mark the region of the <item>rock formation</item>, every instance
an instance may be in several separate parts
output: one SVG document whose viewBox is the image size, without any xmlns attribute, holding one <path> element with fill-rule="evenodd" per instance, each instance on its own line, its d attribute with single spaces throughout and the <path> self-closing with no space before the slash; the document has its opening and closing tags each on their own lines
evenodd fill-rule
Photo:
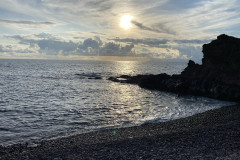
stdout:
<svg viewBox="0 0 240 160">
<path fill-rule="evenodd" d="M 208 44 L 203 44 L 203 54 L 202 65 L 197 64 L 191 60 L 188 63 L 188 65 L 180 75 L 169 75 L 165 74 L 153 75 L 143 75 L 131 76 L 123 75 L 119 77 L 110 77 L 109 80 L 125 83 L 132 83 L 137 84 L 141 87 L 149 89 L 153 89 L 172 92 L 177 93 L 181 95 L 193 95 L 204 96 L 217 99 L 224 100 L 235 101 L 240 102 L 240 39 L 234 37 L 228 36 L 223 34 L 217 37 L 217 39 Z"/>
<path fill-rule="evenodd" d="M 206 69 L 215 70 L 222 72 L 234 73 L 238 72 L 239 75 L 240 71 L 240 39 L 238 38 L 231 37 L 223 34 L 217 37 L 217 40 L 212 41 L 210 44 L 207 44 L 203 45 L 203 51 L 204 57 L 202 60 L 203 67 Z"/>
</svg>

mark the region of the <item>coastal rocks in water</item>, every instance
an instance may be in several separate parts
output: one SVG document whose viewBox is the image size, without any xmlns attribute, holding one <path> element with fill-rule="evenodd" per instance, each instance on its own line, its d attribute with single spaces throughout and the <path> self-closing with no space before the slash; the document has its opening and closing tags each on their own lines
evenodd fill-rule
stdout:
<svg viewBox="0 0 240 160">
<path fill-rule="evenodd" d="M 188 65 L 180 75 L 169 75 L 165 74 L 151 75 L 145 75 L 129 76 L 125 75 L 118 77 L 111 77 L 108 79 L 116 82 L 137 84 L 141 87 L 149 89 L 154 89 L 163 91 L 167 91 L 182 94 L 204 96 L 221 100 L 240 101 L 240 39 L 232 37 L 225 35 L 219 35 L 217 39 L 208 44 L 203 44 L 203 53 L 204 57 L 202 60 L 202 65 L 197 64 L 191 60 L 188 63 Z"/>
<path fill-rule="evenodd" d="M 97 79 L 95 80 L 99 79 L 103 79 L 102 78 L 100 73 L 80 73 L 78 74 L 79 73 L 75 74 L 77 76 L 81 79 Z"/>
</svg>

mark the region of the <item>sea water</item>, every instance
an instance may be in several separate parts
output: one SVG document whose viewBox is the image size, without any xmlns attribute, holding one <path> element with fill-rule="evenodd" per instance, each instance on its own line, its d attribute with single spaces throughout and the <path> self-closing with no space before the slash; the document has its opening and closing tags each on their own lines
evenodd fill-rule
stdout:
<svg viewBox="0 0 240 160">
<path fill-rule="evenodd" d="M 190 96 L 179 97 L 177 94 L 143 89 L 136 85 L 118 83 L 107 80 L 109 76 L 116 76 L 124 74 L 130 75 L 145 74 L 157 74 L 161 73 L 174 74 L 179 74 L 187 66 L 187 62 L 147 61 L 93 61 L 49 60 L 12 60 L 0 59 L 0 145 L 7 145 L 27 142 L 37 142 L 47 139 L 112 128 L 126 127 L 140 125 L 144 123 L 161 122 L 188 116 L 208 110 L 231 104 L 230 103 L 206 98 Z"/>
</svg>

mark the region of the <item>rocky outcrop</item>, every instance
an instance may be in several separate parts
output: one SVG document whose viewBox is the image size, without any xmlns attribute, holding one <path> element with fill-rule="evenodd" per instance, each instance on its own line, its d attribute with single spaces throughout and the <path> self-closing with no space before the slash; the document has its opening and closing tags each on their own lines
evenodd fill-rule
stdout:
<svg viewBox="0 0 240 160">
<path fill-rule="evenodd" d="M 228 36 L 223 34 L 217 37 L 217 40 L 212 41 L 210 44 L 207 44 L 203 45 L 203 53 L 204 57 L 202 60 L 203 67 L 206 69 L 213 70 L 217 70 L 221 72 L 234 73 L 235 75 L 237 71 L 238 76 L 240 72 L 240 39 L 238 38 Z"/>
<path fill-rule="evenodd" d="M 203 44 L 203 54 L 202 65 L 197 64 L 191 60 L 189 61 L 188 65 L 180 75 L 169 75 L 165 74 L 153 75 L 143 75 L 131 76 L 123 75 L 119 77 L 110 77 L 109 80 L 124 83 L 130 83 L 137 84 L 141 87 L 149 89 L 154 89 L 163 91 L 167 91 L 177 93 L 181 95 L 193 95 L 204 96 L 217 99 L 224 100 L 235 101 L 240 102 L 240 39 L 232 37 L 225 35 L 219 35 L 217 39 L 208 44 Z"/>
</svg>

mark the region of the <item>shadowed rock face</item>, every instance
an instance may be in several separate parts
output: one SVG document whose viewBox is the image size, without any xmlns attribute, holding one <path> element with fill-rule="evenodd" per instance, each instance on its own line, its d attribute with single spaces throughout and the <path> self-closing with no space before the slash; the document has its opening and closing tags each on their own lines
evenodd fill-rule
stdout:
<svg viewBox="0 0 240 160">
<path fill-rule="evenodd" d="M 217 40 L 215 40 L 208 44 L 204 44 L 203 47 L 203 54 L 204 56 L 202 60 L 202 65 L 195 64 L 194 62 L 190 60 L 187 67 L 185 69 L 181 74 L 181 76 L 184 76 L 184 79 L 197 79 L 213 81 L 213 82 L 225 84 L 234 86 L 238 88 L 240 87 L 240 39 L 233 37 L 228 36 L 223 34 L 217 37 Z"/>
<path fill-rule="evenodd" d="M 203 96 L 224 100 L 235 101 L 240 102 L 240 39 L 232 37 L 225 35 L 219 35 L 217 39 L 208 44 L 203 44 L 203 51 L 204 57 L 202 60 L 202 65 L 197 64 L 191 60 L 189 61 L 188 65 L 180 75 L 171 75 L 164 74 L 154 75 L 143 75 L 131 76 L 123 75 L 119 77 L 111 77 L 108 79 L 116 82 L 137 84 L 141 87 L 149 89 L 153 89 L 172 92 L 180 94 L 194 95 Z"/>
<path fill-rule="evenodd" d="M 209 69 L 218 70 L 224 72 L 236 72 L 240 73 L 240 39 L 238 38 L 228 36 L 223 34 L 217 37 L 217 40 L 212 41 L 210 44 L 207 44 L 203 45 L 203 52 L 204 58 L 202 59 L 202 63 L 204 68 Z"/>
</svg>

